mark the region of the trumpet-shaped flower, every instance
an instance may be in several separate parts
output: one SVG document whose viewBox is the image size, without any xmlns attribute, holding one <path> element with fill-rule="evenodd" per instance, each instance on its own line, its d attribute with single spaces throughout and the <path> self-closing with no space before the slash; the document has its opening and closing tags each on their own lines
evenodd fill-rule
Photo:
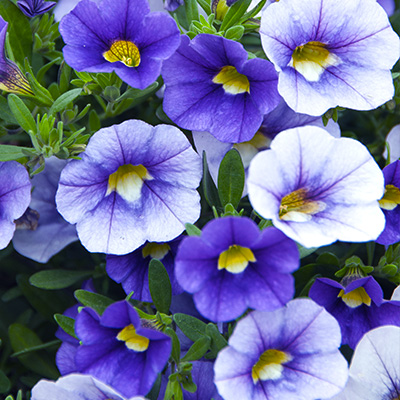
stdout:
<svg viewBox="0 0 400 400">
<path fill-rule="evenodd" d="M 375 240 L 382 231 L 385 223 L 384 216 L 377 201 L 382 197 L 384 188 L 382 172 L 364 145 L 355 140 L 347 138 L 334 138 L 323 129 L 311 126 L 281 131 L 271 143 L 271 149 L 258 153 L 249 166 L 248 187 L 250 201 L 256 211 L 265 218 L 272 219 L 274 226 L 283 231 L 286 235 L 307 247 L 323 246 L 338 240 L 353 242 Z"/>
<path fill-rule="evenodd" d="M 160 12 L 150 13 L 149 5 L 146 0 L 121 0 L 117 2 L 113 0 L 105 0 L 97 3 L 89 0 L 82 0 L 70 13 L 63 17 L 60 24 L 60 32 L 66 45 L 63 50 L 65 60 L 70 66 L 79 71 L 96 72 L 115 72 L 123 81 L 136 88 L 143 89 L 155 81 L 160 73 L 162 61 L 172 55 L 178 46 L 180 41 L 179 31 L 174 20 L 169 16 Z"/>
<path fill-rule="evenodd" d="M 400 396 L 400 327 L 390 326 L 384 326 L 372 330 L 365 334 L 357 346 L 353 355 L 349 371 L 349 379 L 344 390 L 338 395 L 330 400 L 397 400 Z"/>
<path fill-rule="evenodd" d="M 254 311 L 239 321 L 229 341 L 229 346 L 220 351 L 215 362 L 215 382 L 219 392 L 225 400 L 275 400 L 290 399 L 303 400 L 326 399 L 338 393 L 345 385 L 348 374 L 347 362 L 338 350 L 340 343 L 340 331 L 337 321 L 321 307 L 309 299 L 299 299 L 289 302 L 287 306 L 271 312 Z"/>
<path fill-rule="evenodd" d="M 260 32 L 264 51 L 280 72 L 279 77 L 278 90 L 290 107 L 296 111 L 311 115 L 321 115 L 329 108 L 339 106 L 360 110 L 374 109 L 392 98 L 394 91 L 390 70 L 399 57 L 399 38 L 392 29 L 385 11 L 375 0 L 349 0 L 345 2 L 339 2 L 335 0 L 310 0 L 306 2 L 302 0 L 283 0 L 272 4 L 263 11 Z"/>
<path fill-rule="evenodd" d="M 0 249 L 5 248 L 13 237 L 16 226 L 14 221 L 22 216 L 28 207 L 31 199 L 31 183 L 29 177 L 29 175 L 24 166 L 15 161 L 10 161 L 6 162 L 0 162 L 0 245 Z"/>
<path fill-rule="evenodd" d="M 256 58 L 248 60 L 248 54 L 241 44 L 218 36 L 206 34 L 200 34 L 190 41 L 188 37 L 183 36 L 181 44 L 176 53 L 163 64 L 162 73 L 166 87 L 163 106 L 166 113 L 172 120 L 182 128 L 201 131 L 207 131 L 223 142 L 242 142 L 252 138 L 262 123 L 263 115 L 269 112 L 278 105 L 280 98 L 277 92 L 277 76 L 272 64 L 266 60 Z"/>
<path fill-rule="evenodd" d="M 341 328 L 342 336 L 342 344 L 348 344 L 353 350 L 364 334 L 372 329 L 382 325 L 400 325 L 400 302 L 384 300 L 382 290 L 373 277 L 370 276 L 354 280 L 346 286 L 327 278 L 318 278 L 310 289 L 309 295 L 312 299 L 322 306 L 337 319 Z"/>
<path fill-rule="evenodd" d="M 35 0 L 21 0 L 16 2 L 18 6 L 25 15 L 32 18 L 33 17 L 37 15 L 40 15 L 47 12 L 56 5 L 56 2 L 51 1 Z"/>
<path fill-rule="evenodd" d="M 69 223 L 77 223 L 78 236 L 82 243 L 89 251 L 120 255 L 129 253 L 136 249 L 146 241 L 161 242 L 172 240 L 184 230 L 184 223 L 196 221 L 200 213 L 199 195 L 196 190 L 202 175 L 200 158 L 194 151 L 184 134 L 175 127 L 164 125 L 154 127 L 138 120 L 130 120 L 117 125 L 102 129 L 93 135 L 81 160 L 73 160 L 62 170 L 56 201 L 58 210 Z"/>
<path fill-rule="evenodd" d="M 0 89 L 8 92 L 20 94 L 25 95 L 34 95 L 31 89 L 28 81 L 14 62 L 5 57 L 5 43 L 8 24 L 0 15 Z"/>
<path fill-rule="evenodd" d="M 91 308 L 84 308 L 76 317 L 75 331 L 82 344 L 76 350 L 75 360 L 78 372 L 89 374 L 114 388 L 127 397 L 147 394 L 157 377 L 167 362 L 171 351 L 171 341 L 169 337 L 151 326 L 143 326 L 137 313 L 129 303 L 123 301 L 111 304 L 100 317 Z"/>
<path fill-rule="evenodd" d="M 273 310 L 286 304 L 294 295 L 294 282 L 291 273 L 298 268 L 299 260 L 298 250 L 294 242 L 289 239 L 275 228 L 268 228 L 260 232 L 259 228 L 252 220 L 242 217 L 226 217 L 210 221 L 203 230 L 201 237 L 186 237 L 180 245 L 175 262 L 175 271 L 178 282 L 186 291 L 194 294 L 194 300 L 196 307 L 203 316 L 215 322 L 232 320 L 242 315 L 247 308 L 251 308 L 259 310 Z"/>
</svg>

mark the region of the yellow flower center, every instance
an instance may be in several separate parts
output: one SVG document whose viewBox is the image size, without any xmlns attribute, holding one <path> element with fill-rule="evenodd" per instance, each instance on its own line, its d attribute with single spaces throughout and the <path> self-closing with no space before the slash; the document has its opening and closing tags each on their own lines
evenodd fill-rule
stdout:
<svg viewBox="0 0 400 400">
<path fill-rule="evenodd" d="M 252 375 L 253 383 L 256 384 L 260 380 L 264 381 L 267 380 L 275 380 L 279 379 L 282 375 L 283 369 L 283 364 L 284 364 L 292 360 L 292 356 L 289 354 L 279 350 L 273 349 L 269 349 L 262 353 L 257 362 L 252 369 Z"/>
<path fill-rule="evenodd" d="M 338 295 L 338 297 L 341 297 L 343 301 L 348 307 L 355 308 L 363 304 L 365 304 L 368 306 L 372 305 L 371 304 L 371 299 L 363 287 L 359 287 L 346 294 L 344 294 L 344 290 L 341 290 Z"/>
<path fill-rule="evenodd" d="M 303 75 L 306 80 L 313 82 L 319 81 L 320 78 L 325 69 L 329 67 L 338 65 L 341 61 L 339 57 L 326 49 L 325 44 L 318 42 L 312 41 L 300 46 L 296 47 L 292 55 L 291 61 L 288 65 L 296 69 L 299 73 Z"/>
<path fill-rule="evenodd" d="M 164 243 L 148 242 L 144 247 L 142 250 L 142 254 L 143 258 L 145 258 L 150 255 L 151 257 L 155 259 L 162 260 L 168 252 L 170 250 L 170 246 L 168 244 Z"/>
<path fill-rule="evenodd" d="M 109 176 L 108 185 L 106 196 L 115 191 L 125 200 L 129 202 L 133 202 L 140 198 L 143 181 L 153 179 L 143 165 L 135 165 L 127 164 L 122 166 L 121 166 L 113 173 Z"/>
<path fill-rule="evenodd" d="M 248 78 L 244 75 L 239 73 L 234 66 L 224 66 L 218 74 L 214 77 L 212 81 L 217 84 L 222 84 L 225 91 L 227 93 L 235 95 L 247 92 L 250 93 L 250 84 Z"/>
<path fill-rule="evenodd" d="M 386 185 L 385 190 L 384 196 L 380 201 L 379 199 L 379 204 L 382 209 L 388 210 L 392 210 L 397 207 L 398 204 L 400 204 L 400 189 L 393 185 Z"/>
<path fill-rule="evenodd" d="M 132 42 L 123 40 L 118 40 L 113 42 L 109 50 L 103 53 L 103 57 L 108 61 L 112 63 L 119 61 L 123 63 L 129 67 L 137 67 L 140 63 L 141 59 L 139 50 L 136 45 Z"/>
<path fill-rule="evenodd" d="M 321 201 L 314 201 L 307 198 L 307 190 L 303 188 L 292 192 L 282 198 L 280 207 L 279 212 L 279 218 L 286 221 L 303 222 L 310 221 L 313 215 L 318 213 L 326 208 L 326 204 Z"/>
<path fill-rule="evenodd" d="M 131 324 L 121 330 L 118 334 L 116 338 L 120 341 L 124 341 L 127 348 L 134 351 L 138 352 L 142 352 L 146 351 L 149 345 L 149 339 L 146 337 L 137 334 L 134 326 Z"/>
<path fill-rule="evenodd" d="M 218 270 L 225 269 L 230 272 L 236 274 L 243 272 L 247 267 L 249 262 L 255 262 L 256 259 L 252 251 L 248 248 L 237 245 L 232 245 L 225 251 L 220 254 L 218 261 Z"/>
</svg>

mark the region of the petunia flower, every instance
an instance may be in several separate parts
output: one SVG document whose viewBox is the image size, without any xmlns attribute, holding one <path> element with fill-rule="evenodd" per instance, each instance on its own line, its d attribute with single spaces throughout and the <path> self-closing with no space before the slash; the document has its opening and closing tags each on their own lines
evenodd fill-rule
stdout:
<svg viewBox="0 0 400 400">
<path fill-rule="evenodd" d="M 274 226 L 283 231 L 286 235 L 307 247 L 315 247 L 329 244 L 337 240 L 355 242 L 363 242 L 376 239 L 383 229 L 385 223 L 384 216 L 377 201 L 382 197 L 384 188 L 382 172 L 364 145 L 355 140 L 347 138 L 334 138 L 323 129 L 311 126 L 307 126 L 284 131 L 278 134 L 271 144 L 271 149 L 258 153 L 251 162 L 247 181 L 250 201 L 255 210 L 266 219 L 272 219 Z"/>
<path fill-rule="evenodd" d="M 303 400 L 326 399 L 338 393 L 345 385 L 348 374 L 347 362 L 338 350 L 340 343 L 340 331 L 337 321 L 321 307 L 309 299 L 297 299 L 288 303 L 286 307 L 270 312 L 254 311 L 239 321 L 229 341 L 229 346 L 220 351 L 215 362 L 215 382 L 219 392 L 225 400 L 280 400 L 284 399 Z"/>
<path fill-rule="evenodd" d="M 42 379 L 33 387 L 31 399 L 34 400 L 46 400 L 50 399 L 67 400 L 128 400 L 126 397 L 117 392 L 114 388 L 89 375 L 77 374 L 72 374 L 60 378 L 55 382 Z M 130 398 L 129 400 L 147 400 L 141 396 L 136 396 L 138 397 Z"/>
<path fill-rule="evenodd" d="M 8 92 L 25 95 L 33 95 L 30 85 L 28 81 L 16 64 L 5 56 L 5 43 L 8 24 L 0 15 L 0 89 Z"/>
<path fill-rule="evenodd" d="M 248 53 L 240 43 L 226 39 L 220 36 L 205 34 L 199 34 L 192 41 L 186 36 L 182 36 L 181 45 L 174 55 L 163 64 L 162 75 L 166 86 L 163 107 L 165 112 L 176 124 L 185 129 L 209 132 L 219 140 L 225 142 L 242 142 L 252 138 L 262 123 L 263 115 L 269 112 L 278 105 L 280 98 L 277 92 L 277 75 L 270 61 L 256 58 L 248 60 Z"/>
<path fill-rule="evenodd" d="M 349 0 L 341 3 L 336 0 L 307 0 L 283 0 L 272 4 L 263 10 L 260 32 L 263 48 L 267 56 L 279 71 L 278 91 L 292 109 L 298 112 L 313 115 L 320 115 L 330 108 L 340 106 L 358 110 L 368 110 L 376 108 L 392 98 L 394 91 L 390 70 L 399 57 L 399 38 L 392 29 L 385 11 L 375 0 Z"/>
<path fill-rule="evenodd" d="M 76 333 L 81 342 L 76 352 L 75 359 L 78 372 L 92 375 L 103 382 L 111 386 L 127 397 L 147 394 L 156 380 L 158 374 L 164 367 L 168 360 L 171 350 L 171 341 L 170 337 L 150 326 L 143 326 L 137 313 L 127 301 L 120 301 L 109 306 L 101 316 L 89 308 L 84 308 L 77 316 L 75 326 Z"/>
<path fill-rule="evenodd" d="M 38 226 L 33 230 L 25 229 L 16 231 L 13 238 L 13 245 L 15 250 L 21 254 L 38 262 L 47 263 L 49 259 L 60 251 L 69 244 L 78 240 L 75 227 L 64 220 L 58 212 L 56 208 L 55 197 L 61 171 L 68 162 L 52 157 L 46 160 L 45 169 L 39 174 L 35 175 L 32 179 L 32 184 L 34 188 L 30 205 L 31 208 L 39 213 Z"/>
<path fill-rule="evenodd" d="M 289 239 L 275 228 L 267 228 L 261 232 L 256 224 L 252 220 L 242 217 L 226 217 L 213 220 L 205 226 L 200 237 L 188 237 L 184 238 L 178 250 L 175 262 L 175 273 L 179 284 L 187 291 L 194 294 L 193 298 L 197 309 L 205 317 L 215 322 L 232 320 L 240 316 L 249 308 L 260 310 L 274 310 L 286 304 L 294 296 L 294 281 L 291 273 L 299 267 L 299 257 L 297 248 L 294 242 Z"/>
<path fill-rule="evenodd" d="M 386 138 L 386 145 L 389 147 L 390 157 L 389 156 L 387 147 L 385 145 L 385 151 L 384 149 L 383 157 L 387 159 L 390 163 L 394 162 L 400 158 L 400 125 L 396 125 L 391 129 Z"/>
<path fill-rule="evenodd" d="M 22 216 L 28 207 L 31 199 L 31 184 L 28 173 L 24 166 L 15 161 L 9 161 L 7 162 L 0 162 L 0 250 L 6 247 L 12 238 L 16 227 L 15 221 Z"/>
<path fill-rule="evenodd" d="M 179 45 L 180 39 L 179 31 L 173 18 L 161 12 L 150 13 L 148 2 L 144 0 L 104 0 L 100 2 L 95 2 L 88 0 L 81 0 L 71 12 L 62 18 L 59 29 L 66 45 L 63 49 L 65 60 L 70 66 L 78 71 L 116 73 L 122 80 L 131 86 L 140 89 L 144 89 L 158 78 L 163 60 L 171 56 Z"/>
<path fill-rule="evenodd" d="M 27 16 L 31 18 L 37 15 L 39 15 L 43 14 L 47 12 L 57 4 L 57 3 L 52 1 L 34 0 L 21 0 L 16 2 L 21 11 Z"/>
<path fill-rule="evenodd" d="M 182 289 L 175 279 L 174 270 L 174 261 L 180 239 L 164 243 L 148 242 L 130 254 L 120 256 L 112 255 L 108 255 L 106 267 L 107 273 L 112 279 L 121 284 L 127 294 L 133 293 L 131 298 L 147 302 L 151 302 L 152 300 L 149 288 L 148 274 L 149 264 L 152 259 L 157 259 L 161 261 L 169 274 L 172 288 L 172 294 L 175 295 L 182 293 Z"/>
<path fill-rule="evenodd" d="M 394 326 L 384 326 L 372 330 L 365 334 L 357 346 L 353 355 L 349 371 L 349 379 L 344 390 L 339 394 L 330 400 L 397 400 L 400 396 L 400 327 Z"/>
<path fill-rule="evenodd" d="M 77 223 L 78 236 L 82 243 L 89 251 L 120 255 L 132 252 L 147 241 L 156 242 L 164 242 L 174 239 L 184 230 L 184 222 L 194 223 L 200 215 L 199 195 L 196 190 L 202 175 L 200 157 L 195 153 L 185 135 L 175 127 L 164 125 L 152 126 L 138 120 L 128 120 L 121 124 L 101 129 L 91 137 L 85 152 L 81 154 L 81 160 L 72 160 L 62 171 L 56 198 L 57 207 L 62 216 L 70 223 Z"/>
<path fill-rule="evenodd" d="M 395 325 L 400 326 L 400 302 L 396 301 L 387 301 L 383 299 L 383 292 L 379 285 L 372 276 L 369 276 L 354 280 L 345 286 L 338 282 L 327 278 L 318 278 L 310 289 L 309 296 L 315 301 L 322 306 L 337 319 L 341 328 L 342 336 L 342 344 L 348 344 L 353 350 L 364 334 L 370 330 L 379 326 L 386 325 Z"/>
<path fill-rule="evenodd" d="M 386 222 L 384 230 L 376 240 L 378 244 L 388 245 L 396 243 L 400 241 L 400 206 L 399 208 L 400 200 L 400 161 L 398 160 L 386 166 L 382 171 L 385 179 L 385 192 L 383 197 L 379 201 L 380 206 L 384 213 Z"/>
</svg>

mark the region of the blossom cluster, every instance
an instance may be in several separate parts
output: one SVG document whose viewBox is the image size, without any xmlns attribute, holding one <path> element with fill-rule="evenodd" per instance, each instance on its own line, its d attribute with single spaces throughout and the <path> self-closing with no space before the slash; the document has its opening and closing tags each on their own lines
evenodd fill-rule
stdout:
<svg viewBox="0 0 400 400">
<path fill-rule="evenodd" d="M 65 1 L 23 0 L 0 6 L 0 89 L 6 92 L 0 100 L 0 168 L 0 344 L 5 343 L 0 370 L 0 393 L 11 393 L 7 400 L 13 400 L 17 390 L 29 391 L 31 400 L 147 400 L 316 400 L 399 399 L 400 393 L 400 80 L 398 23 L 391 24 L 400 14 L 392 0 L 270 0 L 252 3 L 246 0 L 166 0 L 163 4 L 145 0 L 79 0 L 72 5 Z"/>
</svg>

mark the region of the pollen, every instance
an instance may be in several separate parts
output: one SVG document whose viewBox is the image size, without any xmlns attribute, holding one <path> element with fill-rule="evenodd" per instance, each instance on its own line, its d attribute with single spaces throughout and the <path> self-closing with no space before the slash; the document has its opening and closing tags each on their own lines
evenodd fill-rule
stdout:
<svg viewBox="0 0 400 400">
<path fill-rule="evenodd" d="M 368 306 L 372 305 L 371 304 L 371 299 L 364 288 L 363 287 L 359 287 L 346 294 L 344 294 L 344 290 L 339 291 L 338 297 L 341 297 L 343 301 L 348 307 L 353 308 L 359 307 L 360 305 L 365 304 Z"/>
<path fill-rule="evenodd" d="M 300 46 L 296 47 L 292 55 L 291 62 L 287 65 L 294 68 L 307 80 L 311 82 L 318 82 L 323 72 L 329 67 L 335 66 L 341 63 L 341 61 L 339 57 L 327 49 L 325 44 L 320 42 L 312 41 Z"/>
<path fill-rule="evenodd" d="M 379 204 L 382 209 L 388 210 L 392 210 L 396 208 L 399 203 L 400 205 L 400 189 L 393 185 L 386 185 L 385 190 L 384 196 L 380 201 L 379 199 Z"/>
<path fill-rule="evenodd" d="M 121 330 L 118 334 L 116 338 L 120 341 L 124 341 L 127 348 L 134 351 L 138 352 L 142 352 L 146 351 L 149 345 L 149 339 L 146 337 L 137 334 L 134 326 L 131 324 Z"/>
<path fill-rule="evenodd" d="M 247 92 L 250 93 L 250 84 L 248 78 L 244 75 L 239 73 L 234 66 L 224 66 L 220 71 L 213 79 L 213 83 L 222 84 L 224 91 L 227 93 L 235 95 Z"/>
<path fill-rule="evenodd" d="M 326 208 L 326 204 L 321 201 L 315 201 L 307 198 L 307 190 L 303 188 L 292 192 L 282 198 L 280 207 L 279 212 L 279 217 L 281 220 L 299 222 L 306 222 L 311 220 L 313 215 L 324 210 Z"/>
<path fill-rule="evenodd" d="M 109 50 L 103 53 L 103 57 L 108 61 L 112 63 L 117 62 L 121 62 L 129 67 L 137 67 L 140 63 L 141 59 L 139 50 L 136 45 L 132 42 L 123 40 L 118 40 L 113 42 Z"/>
<path fill-rule="evenodd" d="M 243 272 L 247 267 L 250 261 L 255 263 L 256 259 L 252 251 L 248 248 L 237 245 L 232 245 L 225 251 L 220 254 L 218 261 L 218 270 L 225 269 L 233 274 L 237 274 Z"/>
<path fill-rule="evenodd" d="M 278 350 L 274 349 L 270 349 L 263 352 L 259 358 L 259 359 L 252 369 L 252 375 L 253 383 L 256 384 L 260 380 L 264 381 L 269 380 L 277 380 L 281 378 L 283 370 L 283 364 L 284 364 L 292 360 L 292 356 L 288 353 Z"/>
<path fill-rule="evenodd" d="M 146 169 L 143 165 L 135 165 L 127 164 L 121 166 L 113 173 L 109 176 L 106 196 L 115 191 L 125 200 L 128 202 L 133 202 L 139 199 L 141 195 L 141 192 L 144 180 L 149 180 L 153 179 Z"/>
<path fill-rule="evenodd" d="M 166 243 L 162 243 L 150 242 L 146 244 L 142 250 L 142 254 L 143 258 L 150 256 L 155 259 L 162 260 L 167 254 L 171 249 L 169 245 Z"/>
</svg>

